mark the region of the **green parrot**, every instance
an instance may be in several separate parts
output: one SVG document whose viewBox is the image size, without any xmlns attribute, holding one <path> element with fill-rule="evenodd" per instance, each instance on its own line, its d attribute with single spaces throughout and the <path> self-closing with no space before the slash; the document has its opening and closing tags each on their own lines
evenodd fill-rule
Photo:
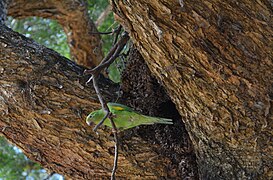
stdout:
<svg viewBox="0 0 273 180">
<path fill-rule="evenodd" d="M 155 117 L 146 116 L 138 113 L 132 110 L 131 108 L 121 104 L 115 103 L 107 103 L 109 109 L 113 115 L 113 119 L 116 126 L 118 130 L 124 130 L 135 127 L 141 125 L 148 125 L 157 123 L 162 124 L 173 124 L 172 119 L 168 119 Z M 105 115 L 105 112 L 101 109 L 90 113 L 86 118 L 86 122 L 89 126 L 93 123 L 97 124 L 102 120 Z M 109 118 L 108 118 L 104 121 L 104 125 L 105 125 L 112 128 L 112 126 Z"/>
</svg>

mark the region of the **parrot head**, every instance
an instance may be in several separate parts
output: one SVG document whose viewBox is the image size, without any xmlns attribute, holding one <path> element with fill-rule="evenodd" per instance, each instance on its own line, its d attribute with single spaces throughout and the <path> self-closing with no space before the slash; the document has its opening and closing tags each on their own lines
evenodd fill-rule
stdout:
<svg viewBox="0 0 273 180">
<path fill-rule="evenodd" d="M 86 119 L 86 123 L 89 125 L 92 125 L 93 123 L 97 124 L 101 121 L 104 116 L 102 111 L 100 110 L 96 110 L 98 111 L 94 111 L 89 114 Z"/>
</svg>

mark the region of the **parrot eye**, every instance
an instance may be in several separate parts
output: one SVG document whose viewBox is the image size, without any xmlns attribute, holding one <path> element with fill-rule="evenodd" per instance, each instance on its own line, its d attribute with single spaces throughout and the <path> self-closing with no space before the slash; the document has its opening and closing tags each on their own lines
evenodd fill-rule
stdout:
<svg viewBox="0 0 273 180">
<path fill-rule="evenodd" d="M 94 115 L 90 114 L 88 117 L 88 120 L 86 122 L 89 126 L 94 125 L 93 119 Z"/>
<path fill-rule="evenodd" d="M 94 123 L 92 119 L 94 117 L 90 116 L 88 121 L 86 122 L 89 126 L 94 125 Z"/>
</svg>

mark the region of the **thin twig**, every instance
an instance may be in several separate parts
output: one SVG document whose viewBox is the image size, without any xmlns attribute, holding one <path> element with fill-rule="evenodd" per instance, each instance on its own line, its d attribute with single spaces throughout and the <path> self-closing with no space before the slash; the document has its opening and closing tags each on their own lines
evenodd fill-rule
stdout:
<svg viewBox="0 0 273 180">
<path fill-rule="evenodd" d="M 98 128 L 102 125 L 107 118 L 109 118 L 112 125 L 113 135 L 114 133 L 115 146 L 115 150 L 114 163 L 111 175 L 111 180 L 115 180 L 115 174 L 117 169 L 118 163 L 118 148 L 119 144 L 117 130 L 115 123 L 114 123 L 112 114 L 109 109 L 109 108 L 106 103 L 102 97 L 102 96 L 99 89 L 97 82 L 97 76 L 96 74 L 94 78 L 93 76 L 93 85 L 94 87 L 100 102 L 104 111 L 106 112 L 104 118 L 92 129 L 96 132 Z"/>
<path fill-rule="evenodd" d="M 105 115 L 101 121 L 95 126 L 93 130 L 96 132 L 97 130 L 104 122 L 108 117 L 110 113 L 110 111 L 108 107 L 106 102 L 104 100 L 99 89 L 97 81 L 97 76 L 99 75 L 95 74 L 93 76 L 93 85 L 95 89 L 96 93 L 98 97 L 103 110 L 105 111 Z"/>
<path fill-rule="evenodd" d="M 91 32 L 88 34 L 92 35 L 96 34 L 105 35 L 110 35 L 117 34 L 114 39 L 114 43 L 115 41 L 114 45 L 116 43 L 117 37 L 119 34 L 121 30 L 121 27 L 123 26 L 118 26 L 118 27 L 111 31 L 105 32 Z"/>
<path fill-rule="evenodd" d="M 117 169 L 118 163 L 118 157 L 119 143 L 118 134 L 116 126 L 113 120 L 113 118 L 111 115 L 110 118 L 109 118 L 111 122 L 113 134 L 114 134 L 115 146 L 115 150 L 114 163 L 111 176 L 111 180 L 115 180 L 115 174 Z"/>
<path fill-rule="evenodd" d="M 121 31 L 122 27 L 120 24 L 116 30 L 116 35 L 113 42 L 113 45 L 116 44 L 116 43 L 118 39 L 118 37 Z"/>
<path fill-rule="evenodd" d="M 85 76 L 86 74 L 90 74 L 92 75 L 88 81 L 86 82 L 90 82 L 92 78 L 93 82 L 93 85 L 94 87 L 100 102 L 105 113 L 106 114 L 102 120 L 94 127 L 94 129 L 95 133 L 97 129 L 102 125 L 109 115 L 110 111 L 107 105 L 107 103 L 105 103 L 100 92 L 97 82 L 97 78 L 99 74 L 103 69 L 107 67 L 118 57 L 120 53 L 123 49 L 127 42 L 128 42 L 129 38 L 128 34 L 125 32 L 124 34 L 118 42 L 112 48 L 108 54 L 102 61 L 98 66 L 93 69 L 89 70 L 85 70 L 84 72 Z"/>
<path fill-rule="evenodd" d="M 129 38 L 128 34 L 125 32 L 123 36 L 121 38 L 111 49 L 107 55 L 101 62 L 99 65 L 94 68 L 90 70 L 85 70 L 84 72 L 85 76 L 87 74 L 92 74 L 94 77 L 94 74 L 99 74 L 102 70 L 108 66 L 113 63 L 114 60 L 118 57 L 120 53 L 123 49 L 127 42 L 128 42 Z"/>
<path fill-rule="evenodd" d="M 106 35 L 113 34 L 115 32 L 113 31 L 109 31 L 107 32 L 91 32 L 88 34 L 94 35 L 95 34 Z"/>
<path fill-rule="evenodd" d="M 93 69 L 84 71 L 84 74 L 90 74 L 92 75 L 87 82 L 93 81 L 93 85 L 98 97 L 101 104 L 102 108 L 105 113 L 105 115 L 101 121 L 95 126 L 93 130 L 96 132 L 98 128 L 102 125 L 107 118 L 109 118 L 111 122 L 113 134 L 114 134 L 115 146 L 115 150 L 114 163 L 111 176 L 111 180 L 116 180 L 115 175 L 118 165 L 118 148 L 119 144 L 118 133 L 117 128 L 113 120 L 113 115 L 110 111 L 109 108 L 103 98 L 101 93 L 97 82 L 99 74 L 102 70 L 110 66 L 114 61 L 120 54 L 121 51 L 123 50 L 129 39 L 128 33 L 126 31 L 121 37 L 119 41 L 112 47 L 110 51 L 107 55 L 101 62 L 98 66 Z M 117 30 L 119 35 L 120 29 L 121 31 L 121 25 Z"/>
</svg>

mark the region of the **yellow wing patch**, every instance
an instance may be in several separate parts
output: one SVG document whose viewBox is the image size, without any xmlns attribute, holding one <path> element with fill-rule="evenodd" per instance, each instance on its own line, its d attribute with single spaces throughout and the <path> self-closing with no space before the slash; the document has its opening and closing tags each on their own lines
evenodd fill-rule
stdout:
<svg viewBox="0 0 273 180">
<path fill-rule="evenodd" d="M 124 108 L 117 106 L 112 106 L 112 108 L 118 111 L 120 111 L 124 110 Z"/>
</svg>

